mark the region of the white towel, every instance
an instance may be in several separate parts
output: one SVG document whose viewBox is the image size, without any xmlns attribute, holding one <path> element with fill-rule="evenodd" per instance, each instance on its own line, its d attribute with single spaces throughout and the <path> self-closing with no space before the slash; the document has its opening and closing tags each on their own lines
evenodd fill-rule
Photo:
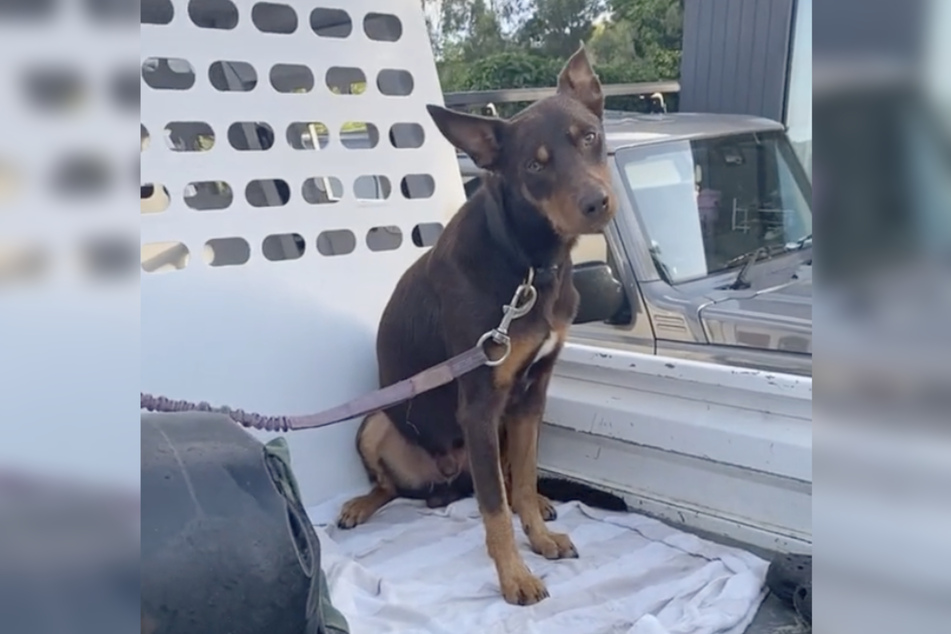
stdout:
<svg viewBox="0 0 951 634">
<path fill-rule="evenodd" d="M 715 544 L 638 514 L 605 512 L 574 502 L 557 506 L 558 520 L 548 524 L 552 530 L 569 533 L 581 557 L 552 562 L 532 553 L 516 521 L 516 540 L 530 570 L 546 582 L 551 597 L 531 607 L 511 606 L 502 599 L 494 567 L 485 550 L 483 526 L 474 499 L 461 500 L 444 509 L 430 510 L 420 502 L 398 500 L 381 509 L 366 525 L 341 531 L 333 523 L 345 496 L 308 509 L 322 544 L 322 566 L 327 575 L 332 602 L 348 618 L 352 634 L 742 634 L 751 621 L 765 595 L 764 582 L 768 562 L 745 551 Z"/>
</svg>

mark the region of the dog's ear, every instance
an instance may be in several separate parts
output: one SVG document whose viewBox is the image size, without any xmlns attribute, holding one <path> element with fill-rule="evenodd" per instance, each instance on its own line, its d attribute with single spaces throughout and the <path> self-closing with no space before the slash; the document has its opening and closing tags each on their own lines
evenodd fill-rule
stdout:
<svg viewBox="0 0 951 634">
<path fill-rule="evenodd" d="M 491 170 L 497 166 L 501 151 L 501 139 L 505 124 L 504 120 L 456 112 L 436 105 L 427 105 L 427 109 L 437 127 L 446 139 L 456 147 L 462 150 L 482 169 Z"/>
<path fill-rule="evenodd" d="M 583 42 L 579 48 L 566 63 L 558 78 L 558 93 L 567 95 L 579 101 L 600 118 L 603 117 L 604 107 L 604 99 L 599 78 L 595 73 L 590 62 Z"/>
</svg>

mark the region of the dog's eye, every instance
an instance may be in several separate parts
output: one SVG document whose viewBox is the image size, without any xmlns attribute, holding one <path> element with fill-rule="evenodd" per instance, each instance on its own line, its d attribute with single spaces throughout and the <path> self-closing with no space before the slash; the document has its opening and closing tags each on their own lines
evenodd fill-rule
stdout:
<svg viewBox="0 0 951 634">
<path fill-rule="evenodd" d="M 530 159 L 526 164 L 526 169 L 532 172 L 539 172 L 543 169 L 543 165 L 538 161 L 534 159 Z"/>
<path fill-rule="evenodd" d="M 585 134 L 583 138 L 583 142 L 587 145 L 591 145 L 595 142 L 597 138 L 597 134 L 593 131 Z"/>
</svg>

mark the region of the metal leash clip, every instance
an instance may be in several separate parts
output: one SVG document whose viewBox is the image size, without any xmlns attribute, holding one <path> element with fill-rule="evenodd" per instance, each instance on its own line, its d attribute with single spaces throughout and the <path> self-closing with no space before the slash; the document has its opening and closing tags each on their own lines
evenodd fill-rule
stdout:
<svg viewBox="0 0 951 634">
<path fill-rule="evenodd" d="M 522 317 L 531 311 L 537 299 L 537 291 L 533 285 L 534 270 L 530 269 L 525 281 L 518 286 L 510 303 L 502 307 L 503 316 L 498 327 L 483 334 L 478 341 L 477 346 L 483 348 L 490 339 L 495 343 L 504 347 L 502 355 L 496 359 L 491 359 L 486 351 L 487 360 L 485 364 L 492 367 L 502 364 L 508 357 L 511 351 L 511 340 L 508 334 L 509 327 L 514 320 Z"/>
</svg>

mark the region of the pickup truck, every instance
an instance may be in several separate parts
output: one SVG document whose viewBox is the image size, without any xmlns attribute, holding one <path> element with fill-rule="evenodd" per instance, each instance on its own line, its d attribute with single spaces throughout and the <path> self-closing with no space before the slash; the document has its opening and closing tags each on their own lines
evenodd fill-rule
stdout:
<svg viewBox="0 0 951 634">
<path fill-rule="evenodd" d="M 811 183 L 779 122 L 742 115 L 680 113 L 644 114 L 608 112 L 604 127 L 615 190 L 620 201 L 618 215 L 602 235 L 584 237 L 573 254 L 582 306 L 570 339 L 592 345 L 776 372 L 812 376 L 812 242 Z M 477 189 L 482 173 L 469 158 L 461 153 L 458 158 L 467 196 Z"/>
<path fill-rule="evenodd" d="M 353 445 L 359 418 L 318 429 L 281 434 L 317 542 L 305 539 L 301 514 L 272 514 L 291 557 L 271 557 L 256 547 L 267 541 L 251 520 L 265 511 L 252 500 L 247 472 L 208 453 L 181 451 L 197 468 L 142 481 L 143 536 L 170 517 L 215 520 L 227 481 L 240 520 L 215 523 L 214 570 L 192 575 L 186 537 L 154 550 L 178 564 L 147 567 L 142 597 L 172 616 L 156 632 L 184 633 L 190 616 L 223 610 L 233 631 L 251 631 L 257 598 L 280 608 L 288 597 L 276 580 L 316 571 L 306 546 L 319 546 L 329 597 L 358 632 L 572 632 L 787 634 L 801 631 L 790 608 L 764 592 L 767 563 L 778 553 L 810 553 L 812 546 L 811 212 L 809 183 L 779 124 L 741 116 L 611 114 L 607 126 L 610 160 L 622 206 L 611 227 L 578 243 L 574 276 L 583 304 L 551 379 L 538 446 L 539 473 L 589 485 L 622 497 L 630 512 L 597 509 L 562 500 L 554 527 L 571 535 L 582 557 L 553 563 L 531 552 L 518 525 L 518 548 L 551 590 L 551 598 L 533 608 L 510 607 L 501 601 L 477 506 L 471 498 L 441 510 L 397 499 L 360 527 L 344 532 L 334 522 L 345 500 L 368 491 L 367 476 Z M 94 293 L 81 314 L 95 314 L 101 339 L 78 338 L 68 319 L 59 338 L 26 338 L 3 356 L 8 377 L 24 376 L 41 348 L 78 360 L 68 382 L 71 399 L 49 399 L 49 381 L 16 382 L 3 406 L 9 420 L 29 419 L 40 402 L 47 421 L 82 419 L 83 425 L 55 428 L 62 439 L 122 415 L 104 408 L 100 375 L 87 371 L 91 359 L 113 372 L 109 385 L 134 378 L 145 393 L 269 414 L 305 414 L 333 407 L 378 387 L 374 340 L 380 314 L 400 274 L 415 261 L 466 197 L 455 152 L 426 115 L 425 106 L 443 99 L 422 11 L 415 0 L 353 0 L 313 10 L 265 2 L 241 13 L 230 3 L 171 2 L 173 13 L 143 13 L 142 38 L 142 271 L 133 332 L 115 344 L 111 306 Z M 364 94 L 337 94 L 328 67 L 366 75 Z M 3 318 L 9 332 L 34 333 L 37 320 L 10 309 Z M 210 423 L 185 413 L 161 415 L 184 430 L 204 433 Z M 182 506 L 174 508 L 148 484 L 175 483 Z M 178 605 L 162 607 L 155 576 L 166 590 L 185 590 Z M 300 95 L 284 94 L 292 74 L 315 79 Z M 231 83 L 222 84 L 207 65 L 238 57 L 242 62 L 219 62 Z M 99 438 L 86 453 L 108 467 Z M 225 548 L 256 560 L 246 571 Z M 462 164 L 461 172 L 472 188 L 480 174 Z M 229 583 L 239 578 L 258 588 L 249 594 Z M 276 434 L 254 430 L 252 438 L 274 443 Z M 386 83 L 392 77 L 410 77 L 398 91 Z M 166 450 L 132 452 L 145 460 Z M 286 610 L 285 627 L 301 611 Z M 66 340 L 80 353 L 63 355 Z M 226 583 L 207 583 L 212 572 Z"/>
</svg>

